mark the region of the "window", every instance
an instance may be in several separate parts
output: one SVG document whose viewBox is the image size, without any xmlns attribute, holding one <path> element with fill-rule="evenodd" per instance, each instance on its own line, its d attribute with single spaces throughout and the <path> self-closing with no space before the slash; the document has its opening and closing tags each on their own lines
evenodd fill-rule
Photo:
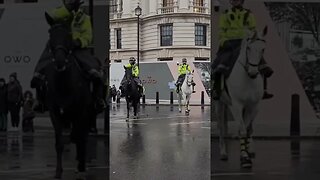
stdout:
<svg viewBox="0 0 320 180">
<path fill-rule="evenodd" d="M 198 46 L 206 46 L 207 32 L 207 26 L 202 24 L 196 24 L 195 27 L 195 45 Z"/>
<path fill-rule="evenodd" d="M 174 4 L 173 0 L 163 0 L 163 7 L 173 7 L 174 5 Z"/>
<path fill-rule="evenodd" d="M 201 7 L 205 6 L 204 5 L 204 0 L 194 0 L 194 6 Z"/>
<path fill-rule="evenodd" d="M 195 57 L 195 59 L 193 60 L 198 61 L 209 61 L 209 58 L 205 57 Z"/>
<path fill-rule="evenodd" d="M 121 63 L 123 61 L 121 59 L 117 59 L 113 61 L 116 63 Z"/>
<path fill-rule="evenodd" d="M 117 4 L 116 0 L 111 0 L 108 2 L 110 2 L 109 6 L 110 4 L 110 10 L 109 8 L 110 12 L 108 13 L 110 13 L 110 17 L 113 18 L 114 14 L 118 13 L 117 12 Z"/>
<path fill-rule="evenodd" d="M 121 49 L 122 48 L 121 37 L 121 28 L 116 28 L 118 29 L 115 29 L 116 43 L 116 49 Z"/>
<path fill-rule="evenodd" d="M 119 6 L 120 12 L 123 12 L 123 0 L 118 0 L 120 1 L 119 4 L 120 8 Z"/>
<path fill-rule="evenodd" d="M 196 13 L 206 13 L 206 9 L 204 4 L 204 0 L 195 0 L 193 1 L 194 9 L 193 11 Z"/>
<path fill-rule="evenodd" d="M 160 42 L 160 46 L 172 46 L 172 43 L 173 39 L 172 41 L 173 29 L 173 25 L 171 24 L 166 24 L 164 25 L 160 25 L 160 36 L 161 40 Z"/>
<path fill-rule="evenodd" d="M 173 57 L 168 57 L 166 58 L 158 58 L 158 61 L 173 61 Z"/>
</svg>

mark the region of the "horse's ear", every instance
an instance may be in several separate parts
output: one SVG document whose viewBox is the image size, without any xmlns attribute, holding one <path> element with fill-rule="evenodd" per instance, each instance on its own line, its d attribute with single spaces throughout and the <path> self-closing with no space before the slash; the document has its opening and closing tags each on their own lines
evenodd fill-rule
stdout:
<svg viewBox="0 0 320 180">
<path fill-rule="evenodd" d="M 126 69 L 126 67 L 127 66 L 123 65 L 124 69 Z"/>
<path fill-rule="evenodd" d="M 268 26 L 265 26 L 263 30 L 262 35 L 263 37 L 267 35 L 266 34 L 268 33 Z"/>
<path fill-rule="evenodd" d="M 51 27 L 54 23 L 54 19 L 46 12 L 45 13 L 45 17 L 47 22 Z"/>
</svg>

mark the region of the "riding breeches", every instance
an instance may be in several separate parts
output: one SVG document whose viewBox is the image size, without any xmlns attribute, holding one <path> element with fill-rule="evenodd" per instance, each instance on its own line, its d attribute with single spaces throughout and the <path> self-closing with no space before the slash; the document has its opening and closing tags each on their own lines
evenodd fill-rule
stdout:
<svg viewBox="0 0 320 180">
<path fill-rule="evenodd" d="M 177 84 L 182 84 L 185 78 L 186 74 L 181 74 L 181 76 L 180 74 L 176 83 Z"/>
</svg>

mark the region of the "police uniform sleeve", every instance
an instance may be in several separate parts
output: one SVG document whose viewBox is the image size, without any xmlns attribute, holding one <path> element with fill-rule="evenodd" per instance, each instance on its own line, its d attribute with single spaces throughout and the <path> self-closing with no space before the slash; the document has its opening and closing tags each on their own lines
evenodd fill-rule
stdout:
<svg viewBox="0 0 320 180">
<path fill-rule="evenodd" d="M 219 23 L 218 25 L 219 31 L 218 38 L 220 47 L 221 45 L 222 47 L 227 38 L 227 32 L 228 26 L 229 22 L 228 24 L 227 14 L 228 10 L 226 10 L 219 18 Z"/>
<path fill-rule="evenodd" d="M 182 67 L 183 66 L 179 65 L 178 70 L 178 75 L 180 76 L 182 73 Z"/>
<path fill-rule="evenodd" d="M 68 9 L 64 6 L 60 6 L 62 7 L 59 7 L 47 12 L 48 14 L 53 20 L 58 21 L 63 21 L 64 19 L 65 18 L 71 15 L 71 14 Z"/>
<path fill-rule="evenodd" d="M 83 31 L 79 39 L 81 42 L 81 46 L 82 48 L 87 47 L 92 43 L 92 27 L 91 23 L 90 16 L 88 16 L 86 15 L 83 26 L 84 32 Z"/>
<path fill-rule="evenodd" d="M 134 70 L 135 70 L 135 73 L 134 73 L 137 78 L 139 75 L 139 67 L 137 65 Z"/>
<path fill-rule="evenodd" d="M 191 74 L 191 69 L 189 64 L 188 66 L 188 70 Z"/>
</svg>

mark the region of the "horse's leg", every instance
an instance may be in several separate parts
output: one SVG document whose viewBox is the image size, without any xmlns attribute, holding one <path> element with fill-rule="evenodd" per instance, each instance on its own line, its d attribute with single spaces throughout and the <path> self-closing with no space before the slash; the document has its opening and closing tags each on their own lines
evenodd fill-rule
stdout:
<svg viewBox="0 0 320 180">
<path fill-rule="evenodd" d="M 243 106 L 239 103 L 237 101 L 233 101 L 233 103 L 230 109 L 234 118 L 238 123 L 239 127 L 240 148 L 240 157 L 241 167 L 244 168 L 250 168 L 252 167 L 252 163 L 247 147 L 247 130 L 246 125 L 243 118 Z M 232 99 L 234 99 L 233 97 Z"/>
<path fill-rule="evenodd" d="M 225 114 L 226 114 L 226 107 L 222 102 L 218 101 L 216 104 L 216 107 L 217 121 L 218 119 L 217 123 L 219 134 L 219 141 L 220 159 L 223 160 L 228 160 L 227 150 L 225 142 L 226 129 L 225 128 L 225 121 L 227 121 Z"/>
<path fill-rule="evenodd" d="M 133 102 L 134 116 L 135 119 L 137 119 L 137 112 L 138 102 Z"/>
<path fill-rule="evenodd" d="M 126 98 L 127 106 L 127 117 L 126 121 L 130 120 L 129 119 L 130 103 L 128 98 L 127 100 Z"/>
<path fill-rule="evenodd" d="M 190 110 L 189 107 L 189 101 L 191 96 L 190 95 L 186 95 L 185 98 L 185 112 L 188 114 Z"/>
<path fill-rule="evenodd" d="M 256 104 L 246 108 L 246 110 L 244 112 L 244 120 L 246 125 L 247 133 L 247 147 L 251 157 L 254 158 L 255 156 L 253 140 L 252 136 L 253 130 L 253 122 L 256 117 L 258 113 L 258 105 Z"/>
<path fill-rule="evenodd" d="M 85 111 L 81 111 L 84 112 L 78 116 L 73 118 L 73 130 L 75 137 L 75 141 L 76 149 L 78 164 L 77 168 L 78 174 L 78 179 L 84 178 L 86 171 L 86 145 L 88 133 L 90 128 L 89 124 L 90 120 L 90 114 Z"/>
<path fill-rule="evenodd" d="M 179 109 L 180 114 L 182 110 L 181 108 L 182 104 L 182 99 L 181 101 L 182 97 L 180 93 L 179 91 L 178 95 L 178 99 Z"/>
<path fill-rule="evenodd" d="M 62 178 L 63 169 L 62 166 L 62 155 L 64 147 L 64 145 L 62 139 L 62 131 L 63 127 L 61 122 L 59 118 L 56 117 L 56 115 L 54 115 L 54 112 L 50 112 L 51 119 L 55 132 L 55 147 L 57 155 L 56 163 L 56 169 L 55 178 L 60 179 Z"/>
</svg>

